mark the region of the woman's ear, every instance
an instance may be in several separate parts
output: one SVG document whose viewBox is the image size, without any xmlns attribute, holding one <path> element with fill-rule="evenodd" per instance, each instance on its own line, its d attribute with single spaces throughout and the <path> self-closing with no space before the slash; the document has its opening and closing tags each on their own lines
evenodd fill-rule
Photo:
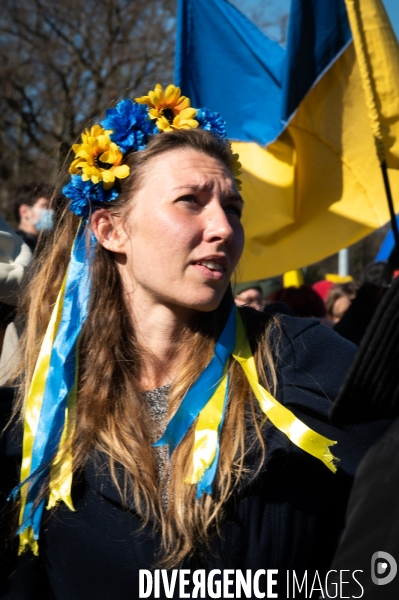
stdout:
<svg viewBox="0 0 399 600">
<path fill-rule="evenodd" d="M 104 209 L 97 209 L 91 216 L 90 221 L 92 230 L 99 244 L 108 250 L 118 253 L 125 253 L 128 236 L 123 226 L 123 223 L 121 218 Z"/>
</svg>

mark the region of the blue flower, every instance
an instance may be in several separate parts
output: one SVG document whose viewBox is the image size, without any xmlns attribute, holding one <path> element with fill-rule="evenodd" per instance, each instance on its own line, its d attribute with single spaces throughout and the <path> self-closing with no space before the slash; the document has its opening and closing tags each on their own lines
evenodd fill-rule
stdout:
<svg viewBox="0 0 399 600">
<path fill-rule="evenodd" d="M 204 130 L 207 130 L 214 134 L 226 139 L 226 131 L 225 122 L 221 117 L 219 113 L 213 112 L 206 108 L 197 109 L 197 113 L 196 117 L 195 117 L 199 124 L 198 127 Z"/>
<path fill-rule="evenodd" d="M 148 107 L 142 104 L 134 103 L 129 99 L 123 99 L 114 108 L 106 110 L 106 117 L 100 124 L 107 130 L 112 130 L 111 139 L 124 153 L 130 150 L 142 150 L 146 147 L 148 136 L 159 132 L 154 121 L 148 118 Z"/>
<path fill-rule="evenodd" d="M 81 175 L 72 175 L 71 180 L 62 190 L 62 192 L 70 201 L 69 209 L 77 215 L 84 218 L 88 217 L 94 205 L 112 201 L 118 196 L 118 192 L 113 188 L 105 190 L 101 182 L 97 184 L 93 184 L 90 180 L 86 181 L 83 181 Z"/>
</svg>

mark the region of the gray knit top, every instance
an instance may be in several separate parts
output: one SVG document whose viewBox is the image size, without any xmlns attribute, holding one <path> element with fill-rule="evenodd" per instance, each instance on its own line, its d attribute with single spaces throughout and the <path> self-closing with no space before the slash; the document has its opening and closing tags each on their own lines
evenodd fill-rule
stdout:
<svg viewBox="0 0 399 600">
<path fill-rule="evenodd" d="M 168 399 L 170 384 L 164 386 L 143 392 L 143 397 L 146 403 L 150 417 L 152 421 L 151 427 L 153 443 L 159 439 L 165 431 L 168 419 Z M 165 478 L 165 473 L 168 478 L 170 465 L 168 454 L 168 446 L 162 446 L 153 448 L 158 469 L 158 481 L 160 482 Z M 167 496 L 162 498 L 164 505 L 167 505 Z"/>
</svg>

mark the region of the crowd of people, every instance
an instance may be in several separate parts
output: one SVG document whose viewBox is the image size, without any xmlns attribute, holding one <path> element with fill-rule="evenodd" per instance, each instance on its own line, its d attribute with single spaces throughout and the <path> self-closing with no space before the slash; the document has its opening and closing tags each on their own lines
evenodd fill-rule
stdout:
<svg viewBox="0 0 399 600">
<path fill-rule="evenodd" d="M 331 280 L 320 280 L 311 285 L 303 284 L 297 287 L 293 286 L 283 287 L 276 284 L 277 278 L 272 279 L 273 287 L 264 294 L 263 287 L 268 281 L 251 282 L 239 284 L 234 287 L 234 298 L 237 306 L 250 306 L 258 310 L 264 310 L 269 306 L 275 303 L 281 303 L 291 309 L 296 316 L 304 318 L 312 317 L 336 331 L 341 335 L 358 345 L 367 329 L 385 292 L 388 288 L 394 276 L 393 268 L 386 263 L 373 262 L 366 267 L 359 283 L 354 280 L 334 284 Z"/>
<path fill-rule="evenodd" d="M 209 584 L 208 574 L 237 575 L 233 586 L 245 585 L 246 597 L 288 597 L 286 572 L 301 580 L 318 577 L 322 587 L 296 589 L 295 597 L 322 597 L 339 583 L 327 573 L 362 570 L 363 575 L 352 579 L 351 597 L 385 598 L 365 567 L 366 558 L 381 549 L 362 542 L 362 559 L 357 560 L 356 547 L 364 522 L 354 508 L 356 498 L 366 499 L 363 488 L 377 444 L 392 444 L 391 422 L 396 416 L 398 382 L 392 365 L 398 356 L 396 331 L 388 354 L 375 351 L 390 340 L 385 316 L 398 299 L 398 285 L 385 265 L 370 265 L 359 283 L 329 285 L 327 281 L 291 289 L 272 284 L 266 297 L 262 283 L 230 285 L 244 245 L 238 157 L 232 152 L 220 114 L 196 108 L 172 84 L 164 90 L 159 84 L 145 96 L 108 108 L 104 120 L 85 130 L 69 169 L 70 179 L 60 192 L 47 186 L 22 187 L 16 197 L 17 232 L 2 221 L 0 282 L 2 355 L 9 350 L 6 336 L 10 323 L 14 323 L 18 348 L 6 365 L 0 390 L 2 435 L 0 449 L 4 469 L 0 478 L 2 555 L 0 578 L 0 598 L 65 600 L 200 597 L 224 597 Z M 370 383 L 370 400 L 361 401 L 370 350 L 379 379 Z M 379 389 L 394 376 L 395 383 L 382 406 L 373 412 Z M 345 528 L 346 510 L 357 469 L 368 450 L 354 488 Z M 383 589 L 393 598 L 399 586 L 392 580 Z M 388 495 L 387 482 L 381 476 L 376 484 Z M 272 587 L 266 573 L 276 571 Z M 348 408 L 356 404 L 355 419 Z M 394 555 L 397 542 L 388 547 Z"/>
</svg>

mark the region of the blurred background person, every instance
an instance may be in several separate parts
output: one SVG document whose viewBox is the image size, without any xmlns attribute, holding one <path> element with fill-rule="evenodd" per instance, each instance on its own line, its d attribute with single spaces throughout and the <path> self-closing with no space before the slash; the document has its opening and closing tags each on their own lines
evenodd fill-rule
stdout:
<svg viewBox="0 0 399 600">
<path fill-rule="evenodd" d="M 375 261 L 365 267 L 360 280 L 360 285 L 353 300 L 338 322 L 334 326 L 334 330 L 342 336 L 356 344 L 359 345 L 386 291 L 392 282 L 393 274 L 392 266 L 389 262 Z"/>
<path fill-rule="evenodd" d="M 291 309 L 298 317 L 313 317 L 318 319 L 324 324 L 331 326 L 334 324 L 326 317 L 326 308 L 324 303 L 320 296 L 308 284 L 304 284 L 299 287 L 292 287 L 282 288 L 270 294 L 269 298 L 271 303 L 283 303 Z"/>
<path fill-rule="evenodd" d="M 23 185 L 18 188 L 14 202 L 14 214 L 18 225 L 16 231 L 18 235 L 29 247 L 32 252 L 35 250 L 40 232 L 51 231 L 54 225 L 54 210 L 50 208 L 50 204 L 54 191 L 53 187 L 45 183 L 38 183 L 40 184 Z"/>
<path fill-rule="evenodd" d="M 15 313 L 19 298 L 19 290 L 26 269 L 31 262 L 32 253 L 0 215 L 0 432 L 4 429 L 11 416 L 14 396 L 14 388 L 6 385 L 12 369 L 15 365 L 15 355 L 18 349 L 19 339 L 18 332 L 14 322 Z M 5 501 L 13 485 L 13 474 L 18 458 L 13 451 L 11 445 L 11 437 L 7 439 L 0 435 L 1 476 L 0 487 L 0 507 L 6 505 Z M 4 508 L 0 514 L 0 582 L 8 572 L 9 565 L 6 555 L 6 542 L 9 533 L 4 516 L 8 508 Z M 0 583 L 0 596 L 2 596 L 2 587 Z"/>
<path fill-rule="evenodd" d="M 15 313 L 19 297 L 19 289 L 26 269 L 31 262 L 32 254 L 28 247 L 12 230 L 0 215 L 0 386 L 4 385 L 8 379 L 8 375 L 13 363 L 13 357 L 17 349 L 18 343 L 18 334 L 14 322 Z"/>
<path fill-rule="evenodd" d="M 257 310 L 261 310 L 263 305 L 263 297 L 262 288 L 255 282 L 246 282 L 248 283 L 237 284 L 234 288 L 234 301 L 237 306 L 249 306 Z"/>
<path fill-rule="evenodd" d="M 329 291 L 325 300 L 327 316 L 330 319 L 335 323 L 339 322 L 350 306 L 356 295 L 358 287 L 354 281 L 333 285 Z"/>
<path fill-rule="evenodd" d="M 399 480 L 397 475 L 399 467 L 399 380 L 398 373 L 399 351 L 399 278 L 396 278 L 382 299 L 365 334 L 345 382 L 331 412 L 331 420 L 336 425 L 363 427 L 368 423 L 372 424 L 393 419 L 391 426 L 368 452 L 359 465 L 348 506 L 345 531 L 331 567 L 336 573 L 343 569 L 352 571 L 359 570 L 360 580 L 364 589 L 363 597 L 368 600 L 391 600 L 399 596 L 399 576 L 395 576 L 393 558 L 399 563 Z M 359 597 L 359 588 L 349 577 L 345 587 L 345 597 Z M 374 556 L 381 551 L 391 554 L 384 567 L 384 557 Z"/>
</svg>

